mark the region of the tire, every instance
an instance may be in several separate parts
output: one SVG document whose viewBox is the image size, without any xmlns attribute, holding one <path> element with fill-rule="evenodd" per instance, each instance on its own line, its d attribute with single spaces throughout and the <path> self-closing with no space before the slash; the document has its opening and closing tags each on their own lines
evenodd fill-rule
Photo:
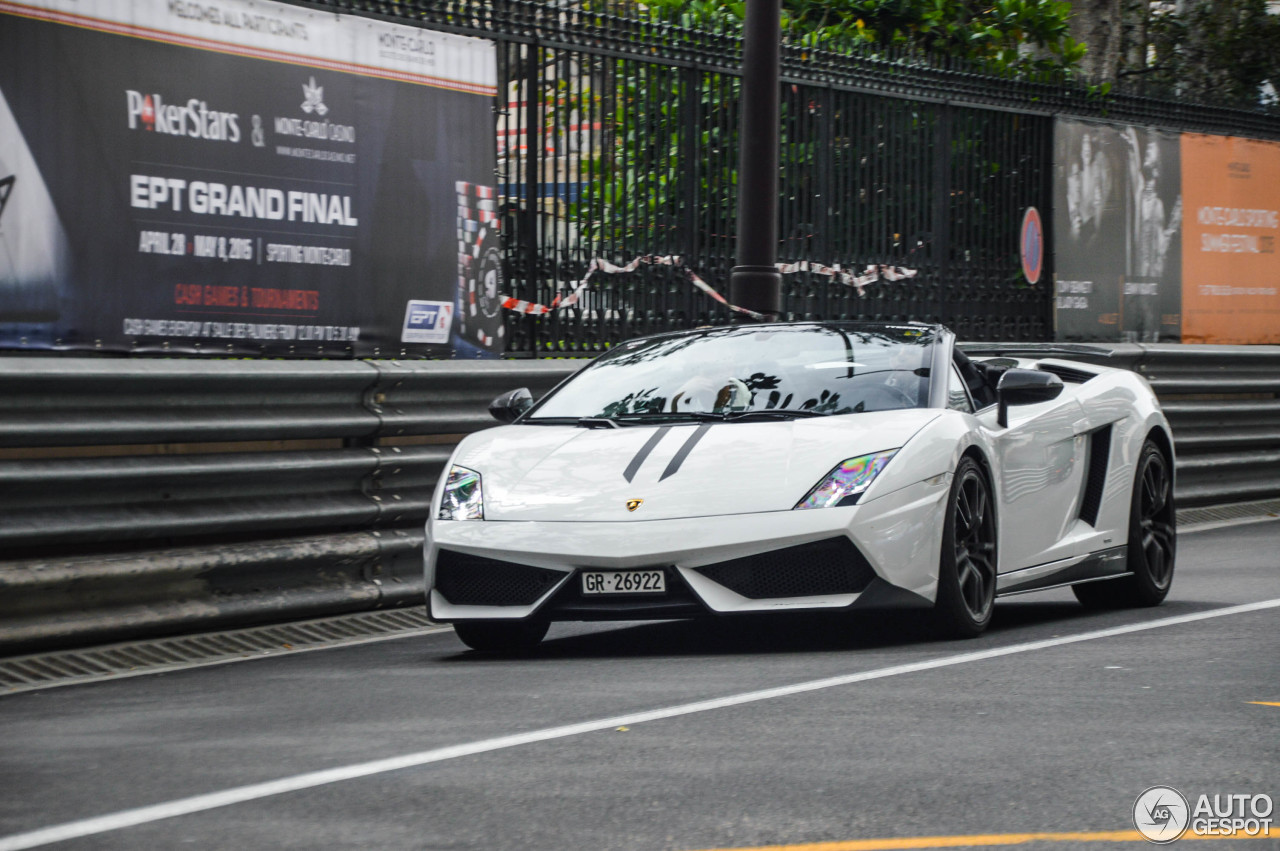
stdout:
<svg viewBox="0 0 1280 851">
<path fill-rule="evenodd" d="M 1128 574 L 1121 578 L 1073 586 L 1073 591 L 1080 602 L 1089 608 L 1128 608 L 1157 606 L 1166 598 L 1172 583 L 1176 553 L 1176 516 L 1172 486 L 1172 465 L 1157 444 L 1147 439 L 1139 455 L 1131 497 L 1128 539 Z"/>
<path fill-rule="evenodd" d="M 991 621 L 994 608 L 997 564 L 995 504 L 990 485 L 982 468 L 973 458 L 966 457 L 961 460 L 953 478 L 944 524 L 937 594 L 933 620 L 941 633 L 952 638 L 973 638 L 983 633 Z"/>
<path fill-rule="evenodd" d="M 505 653 L 518 653 L 530 650 L 538 645 L 549 630 L 549 621 L 525 621 L 479 620 L 477 621 L 461 621 L 454 624 L 455 632 L 460 640 L 469 647 L 478 651 Z"/>
</svg>

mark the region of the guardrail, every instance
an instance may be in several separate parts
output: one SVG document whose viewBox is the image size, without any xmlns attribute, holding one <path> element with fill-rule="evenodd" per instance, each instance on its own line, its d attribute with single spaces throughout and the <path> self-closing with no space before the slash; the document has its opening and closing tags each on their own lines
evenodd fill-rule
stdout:
<svg viewBox="0 0 1280 851">
<path fill-rule="evenodd" d="M 454 444 L 463 435 L 490 425 L 486 403 L 501 392 L 522 385 L 541 396 L 583 361 L 225 361 L 13 357 L 0 362 L 0 653 L 255 624 L 420 603 L 422 529 L 431 493 Z M 1134 369 L 1150 379 L 1175 430 L 1180 507 L 1280 497 L 1280 347 L 1212 347 L 1161 345 L 1070 346 L 998 344 L 978 348 L 1035 355 L 1049 353 Z"/>
<path fill-rule="evenodd" d="M 494 423 L 485 410 L 489 399 L 516 384 L 544 394 L 580 361 L 457 362 L 152 360 L 15 357 L 0 362 L 0 652 L 114 640 L 148 634 L 202 630 L 420 603 L 424 516 L 438 476 L 459 436 Z"/>
</svg>

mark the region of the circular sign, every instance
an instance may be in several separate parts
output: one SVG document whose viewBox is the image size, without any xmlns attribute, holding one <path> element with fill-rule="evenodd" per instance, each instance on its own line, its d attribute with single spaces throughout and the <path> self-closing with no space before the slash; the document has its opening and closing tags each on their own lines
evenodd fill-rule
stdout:
<svg viewBox="0 0 1280 851">
<path fill-rule="evenodd" d="M 1168 844 L 1182 837 L 1189 825 L 1191 812 L 1186 798 L 1176 789 L 1166 786 L 1155 786 L 1144 791 L 1135 801 L 1132 816 L 1135 827 L 1149 841 L 1156 844 Z"/>
<path fill-rule="evenodd" d="M 1039 281 L 1043 268 L 1043 259 L 1044 245 L 1042 224 L 1040 215 L 1035 207 L 1029 207 L 1024 215 L 1020 235 L 1020 249 L 1022 268 L 1027 279 L 1032 285 Z"/>
</svg>

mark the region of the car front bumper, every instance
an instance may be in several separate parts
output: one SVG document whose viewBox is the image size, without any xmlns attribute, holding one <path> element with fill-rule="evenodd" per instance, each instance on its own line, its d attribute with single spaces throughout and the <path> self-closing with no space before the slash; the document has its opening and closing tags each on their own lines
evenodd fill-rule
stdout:
<svg viewBox="0 0 1280 851">
<path fill-rule="evenodd" d="M 571 620 L 674 618 L 706 614 L 848 608 L 853 606 L 931 604 L 935 598 L 940 544 L 950 477 L 917 483 L 864 504 L 839 508 L 627 522 L 429 521 L 424 556 L 429 615 L 435 620 L 520 619 L 532 616 Z M 853 558 L 869 572 L 857 591 L 812 594 L 788 592 L 786 596 L 744 595 L 709 577 L 725 575 L 717 566 L 792 552 L 802 557 L 827 545 L 838 547 L 842 539 L 852 544 Z M 515 605 L 458 604 L 448 600 L 437 585 L 436 568 L 442 552 L 546 570 L 546 588 L 534 601 Z M 668 573 L 666 598 L 620 595 L 586 600 L 580 593 L 576 577 L 582 569 L 661 569 Z"/>
</svg>

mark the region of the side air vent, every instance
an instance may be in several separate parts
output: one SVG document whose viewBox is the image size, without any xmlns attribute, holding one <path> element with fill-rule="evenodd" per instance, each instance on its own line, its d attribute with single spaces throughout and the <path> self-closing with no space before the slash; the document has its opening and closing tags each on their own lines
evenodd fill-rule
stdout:
<svg viewBox="0 0 1280 851">
<path fill-rule="evenodd" d="M 698 571 L 712 580 L 749 599 L 761 599 L 860 593 L 875 577 L 874 570 L 849 539 L 840 537 L 700 567 Z"/>
<path fill-rule="evenodd" d="M 435 587 L 453 605 L 527 606 L 535 602 L 563 577 L 565 573 L 441 549 L 437 557 Z"/>
<path fill-rule="evenodd" d="M 1079 517 L 1087 523 L 1096 527 L 1107 474 L 1112 430 L 1112 424 L 1094 431 L 1089 436 L 1089 456 L 1086 484 Z"/>
<path fill-rule="evenodd" d="M 1036 366 L 1038 370 L 1057 375 L 1063 382 L 1081 384 L 1095 378 L 1097 374 L 1084 370 L 1061 365 L 1040 363 Z"/>
</svg>

